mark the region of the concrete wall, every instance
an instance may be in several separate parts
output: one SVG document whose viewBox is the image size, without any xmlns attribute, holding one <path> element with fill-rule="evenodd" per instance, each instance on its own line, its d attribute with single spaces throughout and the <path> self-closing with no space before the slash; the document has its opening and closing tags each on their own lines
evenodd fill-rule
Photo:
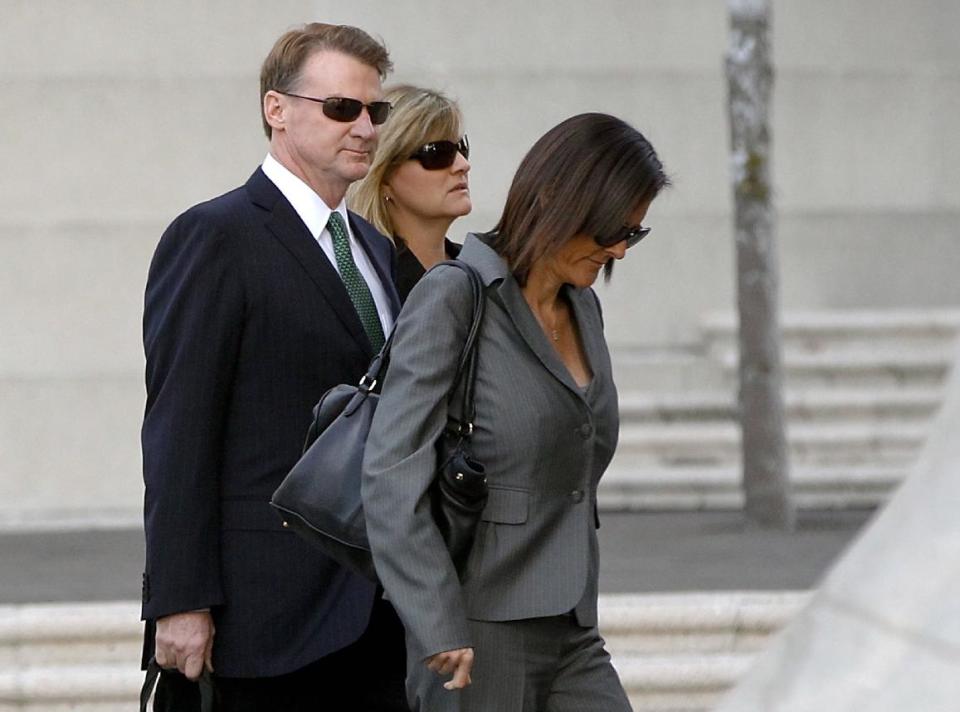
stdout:
<svg viewBox="0 0 960 712">
<path fill-rule="evenodd" d="M 0 132 L 6 169 L 0 180 L 0 522 L 35 518 L 44 511 L 101 512 L 113 522 L 136 511 L 141 492 L 138 434 L 143 395 L 139 323 L 146 267 L 158 235 L 178 211 L 241 183 L 267 150 L 259 128 L 257 74 L 260 62 L 277 35 L 293 24 L 314 19 L 358 24 L 385 38 L 398 68 L 394 78 L 441 86 L 462 100 L 473 147 L 474 214 L 454 225 L 453 237 L 494 224 L 514 167 L 541 132 L 571 114 L 595 109 L 620 114 L 642 129 L 657 147 L 677 185 L 649 213 L 655 233 L 624 262 L 604 295 L 610 339 L 617 349 L 672 349 L 695 341 L 699 313 L 733 304 L 723 62 L 726 37 L 725 5 L 717 0 L 606 0 L 589 4 L 540 0 L 528 2 L 355 2 L 220 0 L 151 3 L 122 0 L 2 0 L 0 31 Z M 954 276 L 960 257 L 960 142 L 954 125 L 960 104 L 960 49 L 953 37 L 960 11 L 954 0 L 775 3 L 776 97 L 774 131 L 785 305 L 791 307 L 940 305 L 960 303 Z"/>
<path fill-rule="evenodd" d="M 828 575 L 811 603 L 759 658 L 757 664 L 716 712 L 807 712 L 811 710 L 893 712 L 916 709 L 925 712 L 954 712 L 960 693 L 960 599 L 956 594 L 960 581 L 960 521 L 955 514 L 960 495 L 960 442 L 955 435 L 960 413 L 960 368 L 955 368 L 943 406 L 921 458 L 901 490 Z M 960 365 L 960 351 L 954 364 Z"/>
</svg>

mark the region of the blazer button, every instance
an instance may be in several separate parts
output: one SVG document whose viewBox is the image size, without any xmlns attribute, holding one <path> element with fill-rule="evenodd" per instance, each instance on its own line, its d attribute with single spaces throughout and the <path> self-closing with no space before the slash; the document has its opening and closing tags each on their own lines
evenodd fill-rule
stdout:
<svg viewBox="0 0 960 712">
<path fill-rule="evenodd" d="M 592 427 L 589 423 L 585 423 L 580 426 L 579 431 L 580 435 L 585 439 L 589 438 L 593 431 Z"/>
<path fill-rule="evenodd" d="M 570 499 L 575 503 L 579 503 L 583 501 L 584 497 L 584 492 L 581 490 L 573 490 L 569 495 Z"/>
</svg>

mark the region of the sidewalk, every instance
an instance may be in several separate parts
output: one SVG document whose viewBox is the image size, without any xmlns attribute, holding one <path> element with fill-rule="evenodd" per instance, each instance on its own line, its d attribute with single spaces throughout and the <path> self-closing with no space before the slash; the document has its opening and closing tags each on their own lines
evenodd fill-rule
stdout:
<svg viewBox="0 0 960 712">
<path fill-rule="evenodd" d="M 811 588 L 873 513 L 869 511 L 800 511 L 797 530 L 793 535 L 746 529 L 740 512 L 690 512 L 602 513 L 600 534 L 601 556 L 601 593 L 748 590 L 799 590 Z M 139 600 L 143 558 L 143 534 L 138 530 L 0 534 L 0 604 L 70 601 Z"/>
<path fill-rule="evenodd" d="M 796 531 L 790 534 L 746 528 L 741 511 L 723 511 L 622 513 L 601 513 L 600 545 L 601 549 L 600 593 L 700 591 L 773 591 L 809 589 L 815 587 L 822 576 L 873 515 L 874 510 L 847 510 L 813 511 L 798 511 Z"/>
</svg>

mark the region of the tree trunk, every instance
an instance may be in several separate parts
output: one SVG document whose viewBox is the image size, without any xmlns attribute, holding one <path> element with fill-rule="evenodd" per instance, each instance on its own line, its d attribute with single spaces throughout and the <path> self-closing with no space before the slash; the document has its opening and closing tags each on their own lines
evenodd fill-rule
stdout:
<svg viewBox="0 0 960 712">
<path fill-rule="evenodd" d="M 728 0 L 731 21 L 730 44 L 727 60 L 736 243 L 739 326 L 739 409 L 742 437 L 743 486 L 747 521 L 766 528 L 793 529 L 795 515 L 790 494 L 788 455 L 782 391 L 782 373 L 778 311 L 778 271 L 775 235 L 775 214 L 771 194 L 770 98 L 773 81 L 769 38 L 770 0 Z"/>
</svg>

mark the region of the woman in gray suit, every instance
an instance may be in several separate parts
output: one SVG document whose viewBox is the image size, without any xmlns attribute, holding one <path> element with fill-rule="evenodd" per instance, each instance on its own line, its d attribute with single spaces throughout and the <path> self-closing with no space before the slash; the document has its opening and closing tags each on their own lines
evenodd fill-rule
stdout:
<svg viewBox="0 0 960 712">
<path fill-rule="evenodd" d="M 618 407 L 598 298 L 590 286 L 650 230 L 641 225 L 653 200 L 669 181 L 651 144 L 632 127 L 611 115 L 585 114 L 567 119 L 544 135 L 524 158 L 513 181 L 502 216 L 492 234 L 468 236 L 459 258 L 477 269 L 485 286 L 486 312 L 479 338 L 473 454 L 486 466 L 490 495 L 461 581 L 430 513 L 429 489 L 437 466 L 435 444 L 459 405 L 447 400 L 472 312 L 469 278 L 461 270 L 440 265 L 415 286 L 397 322 L 390 367 L 366 448 L 363 491 L 369 537 L 379 575 L 407 630 L 409 699 L 414 710 L 476 712 L 570 712 L 630 710 L 630 706 L 597 629 L 597 483 L 614 453 L 618 432 Z"/>
</svg>

